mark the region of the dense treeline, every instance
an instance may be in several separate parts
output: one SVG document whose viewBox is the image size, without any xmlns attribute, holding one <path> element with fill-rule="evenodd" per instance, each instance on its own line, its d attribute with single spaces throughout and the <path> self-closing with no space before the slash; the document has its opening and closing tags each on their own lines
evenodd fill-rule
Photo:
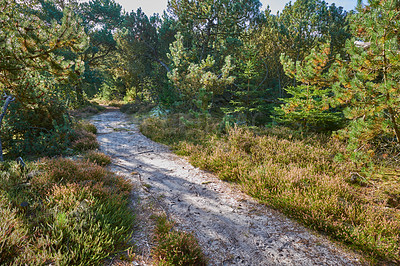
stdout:
<svg viewBox="0 0 400 266">
<path fill-rule="evenodd" d="M 353 147 L 359 147 L 378 136 L 390 142 L 395 133 L 399 137 L 396 93 L 397 35 L 398 1 L 371 1 L 366 5 L 359 4 L 357 11 L 349 13 L 338 7 L 319 0 L 300 0 L 287 4 L 281 12 L 274 16 L 268 8 L 262 12 L 260 1 L 202 1 L 172 0 L 168 2 L 168 13 L 147 16 L 141 9 L 128 13 L 112 0 L 94 0 L 82 3 L 73 0 L 69 1 L 35 0 L 21 3 L 14 1 L 1 1 L 2 19 L 1 53 L 3 60 L 1 66 L 1 88 L 10 104 L 11 114 L 5 118 L 3 128 L 6 150 L 14 154 L 23 152 L 27 139 L 33 140 L 67 123 L 60 108 L 76 107 L 95 96 L 110 100 L 115 99 L 156 105 L 165 110 L 196 113 L 206 115 L 212 113 L 231 123 L 239 123 L 258 126 L 273 123 L 283 123 L 305 131 L 333 131 L 344 128 L 341 135 L 351 138 Z M 28 120 L 24 110 L 33 110 L 39 115 L 48 116 L 48 122 Z M 25 140 L 18 144 L 18 139 Z"/>
</svg>

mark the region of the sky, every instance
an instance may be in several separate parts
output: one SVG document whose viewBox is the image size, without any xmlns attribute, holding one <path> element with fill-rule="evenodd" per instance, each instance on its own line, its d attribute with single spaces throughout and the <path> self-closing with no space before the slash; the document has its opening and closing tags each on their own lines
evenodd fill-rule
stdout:
<svg viewBox="0 0 400 266">
<path fill-rule="evenodd" d="M 137 10 L 138 7 L 141 7 L 142 9 L 148 16 L 154 14 L 152 13 L 157 13 L 162 14 L 164 9 L 165 11 L 167 7 L 167 0 L 114 0 L 119 3 L 120 3 L 123 8 L 129 12 L 133 10 Z M 262 10 L 264 10 L 268 4 L 274 15 L 279 9 L 281 11 L 285 5 L 290 0 L 260 0 L 263 5 Z M 357 4 L 357 0 L 324 0 L 329 4 L 335 3 L 336 6 L 342 6 L 346 10 L 350 10 L 354 8 Z"/>
</svg>

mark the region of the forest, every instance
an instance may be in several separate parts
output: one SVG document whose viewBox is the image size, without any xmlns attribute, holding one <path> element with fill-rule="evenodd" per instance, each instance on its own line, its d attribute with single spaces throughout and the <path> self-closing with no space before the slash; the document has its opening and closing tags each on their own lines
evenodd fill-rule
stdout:
<svg viewBox="0 0 400 266">
<path fill-rule="evenodd" d="M 91 166 L 89 161 L 72 162 L 62 157 L 83 153 L 84 158 L 99 162 L 111 158 L 97 152 L 96 129 L 74 113 L 95 113 L 103 109 L 96 102 L 119 106 L 121 111 L 139 118 L 141 132 L 152 139 L 170 146 L 178 155 L 187 157 L 193 165 L 214 172 L 220 179 L 240 185 L 243 191 L 265 204 L 336 240 L 363 254 L 370 263 L 400 263 L 400 177 L 398 165 L 400 152 L 400 0 L 377 0 L 359 1 L 356 10 L 349 11 L 321 0 L 298 0 L 287 4 L 281 12 L 273 15 L 268 6 L 264 11 L 259 0 L 169 0 L 167 10 L 162 14 L 147 15 L 139 8 L 128 13 L 115 0 L 92 0 L 85 2 L 74 0 L 0 0 L 0 90 L 2 94 L 0 121 L 0 228 L 12 228 L 0 231 L 0 262 L 39 265 L 51 261 L 67 265 L 82 262 L 95 263 L 122 249 L 127 249 L 125 237 L 131 229 L 132 218 L 127 217 L 130 185 L 101 166 Z M 87 239 L 76 240 L 76 252 L 64 245 L 78 235 L 81 230 L 89 230 L 100 239 L 106 234 L 108 245 L 81 249 Z M 81 204 L 84 199 L 100 210 L 86 209 L 74 214 L 93 226 L 84 225 L 78 230 L 68 215 L 74 200 Z M 105 224 L 121 226 L 121 231 L 101 231 Z M 111 206 L 117 206 L 117 214 L 110 216 Z M 29 250 L 22 251 L 22 243 L 28 243 Z M 110 184 L 116 184 L 111 192 L 107 189 Z M 87 173 L 80 171 L 82 167 L 90 168 Z M 61 194 L 71 195 L 67 201 Z M 46 223 L 54 226 L 39 227 Z"/>
</svg>

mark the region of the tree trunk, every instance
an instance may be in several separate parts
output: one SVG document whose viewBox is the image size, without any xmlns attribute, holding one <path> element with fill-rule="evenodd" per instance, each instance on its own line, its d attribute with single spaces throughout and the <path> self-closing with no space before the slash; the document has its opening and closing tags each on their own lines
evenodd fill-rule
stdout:
<svg viewBox="0 0 400 266">
<path fill-rule="evenodd" d="M 15 100 L 15 97 L 9 95 L 5 95 L 5 102 L 3 107 L 2 112 L 0 115 L 0 128 L 1 130 L 2 122 L 2 121 L 5 115 L 7 110 L 10 103 Z M 0 136 L 0 160 L 1 162 L 4 161 L 3 154 L 1 138 Z"/>
</svg>

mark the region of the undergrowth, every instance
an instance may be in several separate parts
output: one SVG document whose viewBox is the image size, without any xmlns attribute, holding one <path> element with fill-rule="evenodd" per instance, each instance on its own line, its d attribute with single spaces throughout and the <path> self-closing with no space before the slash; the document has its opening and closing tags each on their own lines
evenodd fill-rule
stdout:
<svg viewBox="0 0 400 266">
<path fill-rule="evenodd" d="M 262 202 L 287 214 L 311 228 L 327 234 L 333 238 L 363 252 L 373 262 L 400 263 L 400 188 L 399 184 L 400 172 L 399 168 L 389 168 L 376 163 L 368 166 L 351 162 L 347 157 L 345 145 L 336 140 L 323 135 L 304 136 L 283 128 L 276 128 L 252 130 L 244 128 L 235 127 L 228 129 L 226 134 L 220 134 L 214 129 L 218 128 L 210 122 L 206 125 L 183 119 L 176 115 L 167 119 L 149 118 L 142 123 L 141 131 L 152 139 L 172 146 L 178 154 L 187 156 L 194 166 L 213 171 L 223 180 L 238 183 L 245 192 Z"/>
<path fill-rule="evenodd" d="M 173 227 L 175 225 L 164 216 L 156 217 L 157 221 L 154 235 L 156 244 L 152 251 L 152 252 L 156 265 L 170 266 L 181 265 L 189 266 L 193 265 L 200 266 L 206 265 L 207 261 L 196 239 L 192 234 L 186 232 L 176 231 Z"/>
<path fill-rule="evenodd" d="M 131 235 L 134 218 L 128 206 L 129 197 L 132 186 L 129 182 L 102 167 L 86 161 L 75 161 L 63 158 L 56 159 L 44 159 L 34 163 L 30 163 L 24 168 L 15 163 L 5 162 L 0 165 L 0 264 L 33 265 L 53 264 L 58 265 L 99 265 L 106 258 L 112 254 L 127 248 L 127 242 Z"/>
<path fill-rule="evenodd" d="M 84 154 L 84 159 L 88 160 L 88 161 L 92 162 L 101 166 L 106 166 L 110 164 L 111 164 L 111 157 L 101 152 L 92 150 Z"/>
</svg>

